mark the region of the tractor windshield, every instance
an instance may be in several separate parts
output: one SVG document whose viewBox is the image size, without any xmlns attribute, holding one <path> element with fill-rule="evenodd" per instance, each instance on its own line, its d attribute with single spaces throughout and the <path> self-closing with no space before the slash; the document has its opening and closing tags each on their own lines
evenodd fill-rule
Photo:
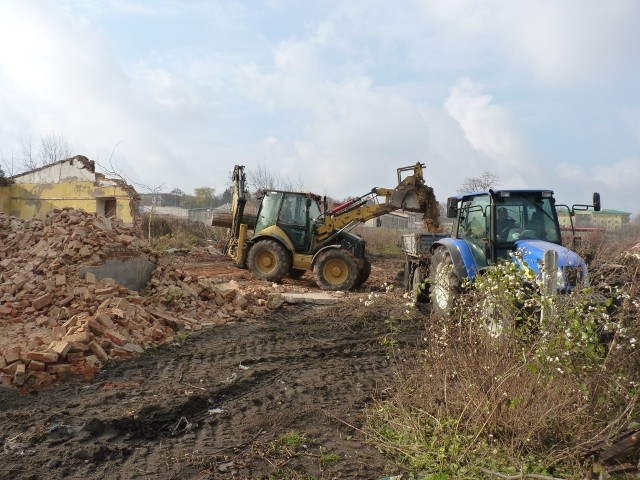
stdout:
<svg viewBox="0 0 640 480">
<path fill-rule="evenodd" d="M 514 195 L 509 197 L 504 197 L 495 203 L 496 227 L 496 241 L 500 243 L 506 242 L 511 243 L 523 239 L 538 239 L 561 244 L 560 235 L 552 198 L 532 195 L 521 196 Z"/>
</svg>

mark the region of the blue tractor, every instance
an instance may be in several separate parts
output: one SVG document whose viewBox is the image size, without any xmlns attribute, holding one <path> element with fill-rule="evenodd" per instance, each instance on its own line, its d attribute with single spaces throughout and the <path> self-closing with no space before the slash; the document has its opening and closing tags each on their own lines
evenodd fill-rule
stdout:
<svg viewBox="0 0 640 480">
<path fill-rule="evenodd" d="M 586 263 L 578 254 L 562 245 L 561 233 L 556 208 L 563 207 L 569 210 L 571 219 L 575 210 L 600 209 L 600 195 L 594 192 L 592 205 L 556 205 L 552 190 L 490 190 L 485 192 L 470 193 L 449 198 L 447 202 L 447 217 L 456 219 L 451 236 L 436 239 L 431 243 L 428 269 L 430 280 L 430 295 L 434 312 L 445 315 L 449 313 L 465 279 L 473 280 L 477 274 L 501 261 L 509 260 L 528 265 L 541 279 L 543 259 L 546 251 L 553 250 L 558 253 L 557 288 L 563 292 L 586 286 L 588 281 Z"/>
</svg>

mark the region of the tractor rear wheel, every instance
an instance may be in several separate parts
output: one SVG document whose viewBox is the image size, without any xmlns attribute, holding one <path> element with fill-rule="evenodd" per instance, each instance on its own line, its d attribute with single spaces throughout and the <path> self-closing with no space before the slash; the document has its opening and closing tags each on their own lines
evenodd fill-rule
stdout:
<svg viewBox="0 0 640 480">
<path fill-rule="evenodd" d="M 352 254 L 343 249 L 332 248 L 319 254 L 314 265 L 314 276 L 317 284 L 324 290 L 349 290 L 355 286 L 360 270 L 359 270 L 355 259 Z"/>
<path fill-rule="evenodd" d="M 442 247 L 436 249 L 431 260 L 430 275 L 430 297 L 434 312 L 442 316 L 447 316 L 452 312 L 455 301 L 460 291 L 460 282 L 454 269 L 452 258 L 446 248 Z"/>
<path fill-rule="evenodd" d="M 289 272 L 291 268 L 291 256 L 285 247 L 277 241 L 267 239 L 265 240 L 260 240 L 251 247 L 247 259 L 247 266 L 256 278 L 273 282 L 280 282 Z"/>
<path fill-rule="evenodd" d="M 425 284 L 426 272 L 425 266 L 421 264 L 417 264 L 414 269 L 411 275 L 410 284 L 410 292 L 409 296 L 414 303 L 421 303 L 426 301 L 426 292 L 428 292 L 427 287 Z"/>
</svg>

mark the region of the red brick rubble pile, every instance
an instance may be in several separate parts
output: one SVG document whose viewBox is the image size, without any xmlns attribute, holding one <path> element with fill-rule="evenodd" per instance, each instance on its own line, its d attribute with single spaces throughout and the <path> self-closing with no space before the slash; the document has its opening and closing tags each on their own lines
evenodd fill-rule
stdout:
<svg viewBox="0 0 640 480">
<path fill-rule="evenodd" d="M 199 330 L 205 325 L 223 324 L 231 319 L 264 314 L 268 292 L 266 287 L 243 293 L 236 282 L 216 283 L 215 278 L 197 278 L 180 269 L 176 263 L 158 256 L 146 241 L 135 236 L 133 230 L 116 221 L 72 209 L 52 211 L 45 219 L 18 219 L 0 213 L 0 376 L 4 384 L 33 387 L 62 380 L 74 374 L 92 375 L 108 360 L 128 358 L 141 352 L 147 347 L 174 341 L 178 329 Z M 111 279 L 96 280 L 95 274 L 87 272 L 81 278 L 80 271 L 83 267 L 103 264 L 107 258 L 146 258 L 158 265 L 145 289 L 139 293 L 118 285 Z"/>
</svg>

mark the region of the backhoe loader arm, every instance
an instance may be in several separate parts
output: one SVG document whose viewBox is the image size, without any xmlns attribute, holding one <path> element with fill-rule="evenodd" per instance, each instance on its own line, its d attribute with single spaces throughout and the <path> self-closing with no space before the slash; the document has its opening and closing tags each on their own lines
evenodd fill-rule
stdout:
<svg viewBox="0 0 640 480">
<path fill-rule="evenodd" d="M 440 227 L 438 210 L 433 189 L 424 184 L 423 171 L 424 164 L 417 163 L 413 166 L 398 168 L 398 185 L 392 189 L 375 187 L 368 193 L 334 209 L 326 214 L 323 223 L 317 227 L 318 240 L 323 241 L 338 230 L 379 217 L 394 210 L 400 210 L 423 213 L 428 231 L 436 231 Z M 402 172 L 411 171 L 414 173 L 402 179 Z"/>
<path fill-rule="evenodd" d="M 232 212 L 231 226 L 225 249 L 225 253 L 236 261 L 237 264 L 244 264 L 244 245 L 247 226 L 242 221 L 246 199 L 246 188 L 245 190 L 246 177 L 244 171 L 244 166 L 236 165 L 232 175 L 232 200 L 231 204 Z"/>
</svg>

